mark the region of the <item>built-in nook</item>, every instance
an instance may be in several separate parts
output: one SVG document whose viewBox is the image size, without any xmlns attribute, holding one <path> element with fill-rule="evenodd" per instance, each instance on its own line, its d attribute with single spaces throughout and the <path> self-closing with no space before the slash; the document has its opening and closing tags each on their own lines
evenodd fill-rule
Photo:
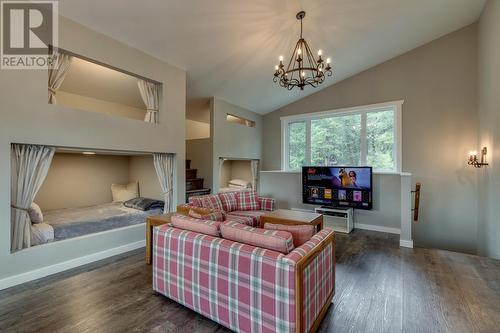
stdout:
<svg viewBox="0 0 500 333">
<path fill-rule="evenodd" d="M 64 50 L 59 49 L 56 53 L 58 68 L 49 71 L 49 103 L 80 110 L 97 112 L 112 116 L 121 117 L 143 121 L 157 123 L 160 104 L 161 83 L 134 74 Z"/>
<path fill-rule="evenodd" d="M 235 191 L 249 189 L 256 189 L 259 163 L 259 160 L 252 159 L 230 158 L 220 158 L 220 165 L 219 190 L 220 192 Z"/>
<path fill-rule="evenodd" d="M 164 196 L 155 169 L 153 153 L 145 153 L 80 149 L 56 148 L 46 176 L 34 199 L 36 221 L 30 213 L 33 209 L 33 204 L 28 212 L 31 221 L 31 246 L 44 244 L 144 223 L 147 216 L 162 213 Z M 41 212 L 36 213 L 38 205 Z M 149 201 L 141 198 L 154 199 Z M 154 201 L 151 206 L 147 204 Z"/>
</svg>

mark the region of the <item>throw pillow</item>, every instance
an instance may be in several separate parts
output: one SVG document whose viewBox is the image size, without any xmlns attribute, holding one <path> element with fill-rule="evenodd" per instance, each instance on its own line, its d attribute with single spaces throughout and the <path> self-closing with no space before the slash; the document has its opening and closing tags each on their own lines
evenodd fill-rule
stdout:
<svg viewBox="0 0 500 333">
<path fill-rule="evenodd" d="M 28 214 L 32 224 L 44 223 L 43 222 L 43 214 L 40 208 L 37 204 L 33 202 L 30 207 L 27 211 Z"/>
<path fill-rule="evenodd" d="M 187 217 L 183 215 L 175 215 L 171 217 L 171 224 L 175 227 L 180 229 L 192 231 L 216 237 L 220 237 L 220 228 L 221 222 L 208 220 L 203 220 Z"/>
<path fill-rule="evenodd" d="M 217 210 L 223 210 L 223 205 L 218 195 L 204 195 L 206 196 L 201 196 L 200 199 L 202 203 L 202 207 L 209 208 Z"/>
<path fill-rule="evenodd" d="M 222 192 L 218 194 L 218 195 L 221 201 L 225 212 L 229 212 L 234 211 L 238 209 L 237 192 Z"/>
<path fill-rule="evenodd" d="M 311 239 L 314 234 L 314 226 L 310 225 L 287 225 L 277 224 L 265 223 L 264 229 L 273 230 L 278 230 L 287 231 L 291 233 L 293 237 L 293 242 L 295 247 L 299 247 Z"/>
<path fill-rule="evenodd" d="M 225 214 L 221 211 L 216 211 L 218 210 L 211 211 L 204 213 L 202 213 L 193 209 L 190 209 L 188 216 L 197 219 L 207 220 L 218 221 L 222 222 L 225 218 Z"/>
<path fill-rule="evenodd" d="M 242 191 L 237 193 L 238 209 L 243 211 L 250 210 L 260 210 L 260 203 L 258 197 L 257 192 L 253 190 L 248 190 L 250 191 Z"/>
<path fill-rule="evenodd" d="M 124 202 L 131 199 L 139 197 L 139 186 L 138 182 L 131 182 L 133 183 L 125 184 L 112 184 L 111 187 L 113 202 Z"/>
<path fill-rule="evenodd" d="M 287 254 L 294 250 L 293 237 L 290 232 L 277 230 L 267 230 L 259 228 L 255 228 L 241 224 L 237 222 L 223 222 L 220 227 L 221 233 L 224 238 L 238 242 L 255 246 Z"/>
</svg>

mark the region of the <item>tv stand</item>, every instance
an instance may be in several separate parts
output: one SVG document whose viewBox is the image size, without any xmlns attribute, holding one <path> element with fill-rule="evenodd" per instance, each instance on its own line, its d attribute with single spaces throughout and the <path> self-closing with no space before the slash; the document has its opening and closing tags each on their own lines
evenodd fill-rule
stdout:
<svg viewBox="0 0 500 333">
<path fill-rule="evenodd" d="M 337 232 L 346 233 L 350 233 L 353 229 L 353 223 L 354 225 L 353 216 L 353 208 L 347 207 L 341 207 L 324 206 L 317 208 L 315 208 L 315 212 L 323 215 L 324 227 L 330 228 Z"/>
</svg>

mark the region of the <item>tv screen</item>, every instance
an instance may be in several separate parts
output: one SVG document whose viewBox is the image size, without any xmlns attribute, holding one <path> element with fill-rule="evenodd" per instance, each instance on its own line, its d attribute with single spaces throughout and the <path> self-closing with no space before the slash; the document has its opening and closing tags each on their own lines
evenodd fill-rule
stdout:
<svg viewBox="0 0 500 333">
<path fill-rule="evenodd" d="M 303 203 L 329 206 L 350 207 L 362 209 L 372 209 L 372 167 L 352 167 L 346 166 L 324 167 L 306 166 L 302 168 L 303 188 Z"/>
</svg>

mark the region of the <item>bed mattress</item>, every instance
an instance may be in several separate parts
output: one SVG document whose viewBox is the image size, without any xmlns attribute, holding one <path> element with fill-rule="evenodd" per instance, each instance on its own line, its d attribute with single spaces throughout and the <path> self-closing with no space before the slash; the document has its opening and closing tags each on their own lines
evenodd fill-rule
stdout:
<svg viewBox="0 0 500 333">
<path fill-rule="evenodd" d="M 52 210 L 44 212 L 44 222 L 52 226 L 54 230 L 54 236 L 55 240 L 59 240 L 76 237 L 88 234 L 144 223 L 148 216 L 162 214 L 162 209 L 156 209 L 145 211 L 125 207 L 122 203 L 107 203 L 93 206 L 78 208 Z"/>
</svg>

